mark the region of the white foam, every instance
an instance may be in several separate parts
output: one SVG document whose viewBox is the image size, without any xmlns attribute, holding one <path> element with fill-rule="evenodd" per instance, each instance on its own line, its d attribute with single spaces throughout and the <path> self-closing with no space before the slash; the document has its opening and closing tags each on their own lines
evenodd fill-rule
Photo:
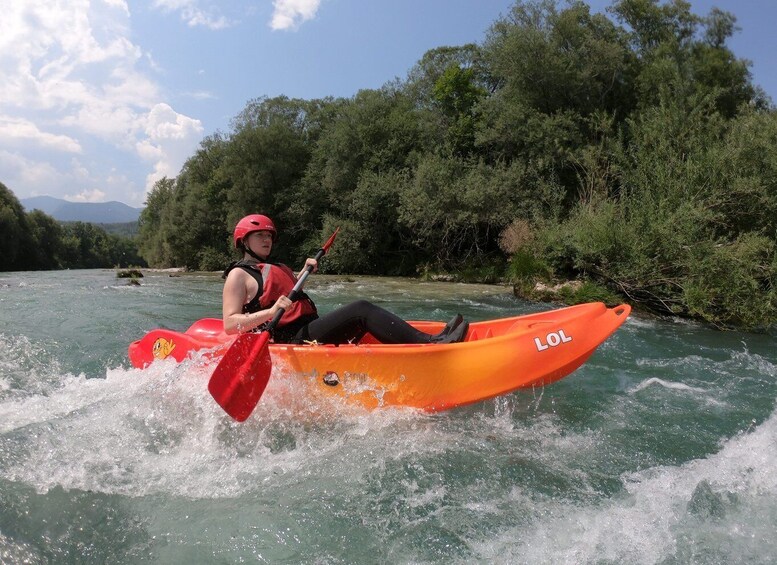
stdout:
<svg viewBox="0 0 777 565">
<path fill-rule="evenodd" d="M 276 369 L 258 407 L 249 420 L 241 424 L 232 421 L 215 403 L 207 391 L 207 381 L 214 367 L 200 358 L 179 363 L 158 361 L 145 370 L 108 369 L 105 379 L 90 379 L 83 376 L 67 378 L 60 388 L 49 393 L 0 403 L 0 430 L 6 439 L 9 456 L 0 466 L 0 476 L 34 486 L 41 493 L 56 487 L 140 496 L 157 493 L 198 498 L 231 497 L 255 489 L 258 484 L 281 480 L 290 473 L 302 473 L 317 461 L 327 465 L 342 458 L 338 451 L 351 452 L 344 442 L 356 440 L 370 445 L 381 440 L 369 436 L 371 432 L 393 434 L 392 427 L 399 423 L 428 418 L 414 410 L 402 409 L 369 412 L 334 395 L 311 394 L 299 379 L 289 378 Z M 15 436 L 23 443 L 23 450 L 12 450 Z M 354 462 L 368 454 L 354 454 Z"/>
<path fill-rule="evenodd" d="M 777 460 L 777 412 L 750 433 L 742 434 L 727 441 L 719 452 L 706 458 L 692 461 L 678 467 L 656 467 L 624 476 L 625 492 L 598 507 L 584 506 L 550 499 L 538 501 L 518 490 L 514 491 L 515 504 L 527 508 L 526 523 L 502 532 L 493 540 L 471 543 L 478 557 L 501 563 L 593 563 L 610 562 L 644 564 L 662 562 L 670 557 L 693 554 L 693 537 L 708 534 L 723 555 L 745 562 L 752 558 L 770 561 L 764 551 L 777 550 L 773 540 L 777 521 L 777 475 L 774 471 Z M 718 498 L 724 509 L 720 515 L 710 518 L 694 515 L 689 509 L 698 492 L 707 492 Z"/>
<path fill-rule="evenodd" d="M 0 333 L 0 372 L 4 375 L 0 379 L 4 383 L 0 390 L 3 394 L 3 399 L 23 397 L 38 394 L 46 394 L 60 385 L 62 370 L 59 363 L 45 350 L 43 346 L 32 343 L 26 336 L 10 336 Z"/>
<path fill-rule="evenodd" d="M 631 393 L 635 393 L 645 389 L 651 386 L 660 386 L 667 389 L 681 391 L 696 393 L 706 393 L 706 390 L 698 387 L 693 387 L 683 383 L 667 381 L 656 377 L 652 377 L 643 381 L 629 391 Z"/>
</svg>

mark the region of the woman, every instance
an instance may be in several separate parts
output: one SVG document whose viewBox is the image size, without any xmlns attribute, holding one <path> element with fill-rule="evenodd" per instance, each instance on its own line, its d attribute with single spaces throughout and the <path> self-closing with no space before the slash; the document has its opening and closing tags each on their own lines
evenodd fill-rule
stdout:
<svg viewBox="0 0 777 565">
<path fill-rule="evenodd" d="M 223 319 L 225 332 L 230 334 L 257 330 L 270 321 L 281 307 L 285 311 L 273 334 L 275 343 L 300 343 L 311 341 L 323 344 L 356 343 L 368 332 L 382 343 L 452 343 L 462 341 L 466 336 L 468 325 L 459 314 L 438 334 L 430 335 L 416 329 L 395 315 L 365 300 L 353 302 L 320 317 L 312 300 L 303 293 L 293 304 L 287 297 L 302 272 L 295 275 L 286 265 L 271 263 L 268 259 L 278 234 L 271 218 L 255 214 L 244 217 L 237 223 L 233 236 L 235 247 L 243 251 L 243 259 L 229 266 L 224 273 L 226 280 L 223 291 Z M 307 258 L 305 268 L 310 265 L 317 269 L 316 260 Z"/>
</svg>

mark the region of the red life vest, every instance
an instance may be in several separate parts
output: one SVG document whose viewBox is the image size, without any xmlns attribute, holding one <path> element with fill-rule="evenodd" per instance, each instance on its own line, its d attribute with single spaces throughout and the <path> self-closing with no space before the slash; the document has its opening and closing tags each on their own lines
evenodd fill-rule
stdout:
<svg viewBox="0 0 777 565">
<path fill-rule="evenodd" d="M 256 294 L 250 301 L 243 305 L 243 313 L 251 313 L 271 307 L 281 295 L 288 296 L 297 282 L 296 274 L 287 266 L 282 264 L 260 263 L 245 261 L 240 261 L 231 265 L 224 273 L 224 279 L 234 267 L 240 267 L 254 278 L 260 287 Z M 298 298 L 284 313 L 278 324 L 278 329 L 303 320 L 308 321 L 317 318 L 317 310 L 314 303 L 305 293 L 301 293 Z"/>
</svg>

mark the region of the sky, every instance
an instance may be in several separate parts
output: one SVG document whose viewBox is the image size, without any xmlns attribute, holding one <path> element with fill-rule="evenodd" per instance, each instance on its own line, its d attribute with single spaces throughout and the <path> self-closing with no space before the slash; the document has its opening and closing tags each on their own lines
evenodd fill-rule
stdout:
<svg viewBox="0 0 777 565">
<path fill-rule="evenodd" d="M 185 0 L 0 0 L 0 179 L 19 199 L 45 195 L 81 202 L 119 201 L 141 208 L 148 192 L 159 178 L 176 176 L 187 158 L 194 154 L 203 138 L 218 132 L 229 133 L 231 120 L 254 98 L 284 95 L 294 98 L 351 97 L 361 89 L 374 89 L 396 79 L 402 79 L 430 48 L 483 42 L 492 23 L 509 12 L 515 0 Z M 777 3 L 773 0 L 691 0 L 692 11 L 705 16 L 713 6 L 735 14 L 740 31 L 728 42 L 736 56 L 750 60 L 754 82 L 777 102 L 777 36 L 772 29 L 777 19 Z M 611 0 L 588 0 L 593 11 L 603 11 Z"/>
</svg>

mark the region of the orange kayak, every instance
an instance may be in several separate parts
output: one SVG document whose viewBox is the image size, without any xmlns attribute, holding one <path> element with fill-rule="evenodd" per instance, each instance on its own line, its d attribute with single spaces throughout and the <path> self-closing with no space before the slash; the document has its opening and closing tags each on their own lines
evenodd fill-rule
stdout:
<svg viewBox="0 0 777 565">
<path fill-rule="evenodd" d="M 322 392 L 340 394 L 369 408 L 385 406 L 407 406 L 433 411 L 439 411 L 505 394 L 520 388 L 542 386 L 555 382 L 577 369 L 627 318 L 631 309 L 627 304 L 608 309 L 603 303 L 589 303 L 545 312 L 471 323 L 465 341 L 453 344 L 413 344 L 389 345 L 379 344 L 369 335 L 353 346 L 269 344 L 273 365 L 278 372 L 295 374 Z M 201 350 L 215 358 L 222 356 L 235 337 L 224 334 L 221 320 L 208 318 L 198 321 L 183 333 L 166 330 L 154 330 L 129 346 L 129 357 L 134 367 L 144 368 L 156 359 L 172 358 L 181 361 L 193 352 Z M 432 334 L 442 330 L 443 322 L 418 321 L 410 323 L 422 331 Z"/>
</svg>

